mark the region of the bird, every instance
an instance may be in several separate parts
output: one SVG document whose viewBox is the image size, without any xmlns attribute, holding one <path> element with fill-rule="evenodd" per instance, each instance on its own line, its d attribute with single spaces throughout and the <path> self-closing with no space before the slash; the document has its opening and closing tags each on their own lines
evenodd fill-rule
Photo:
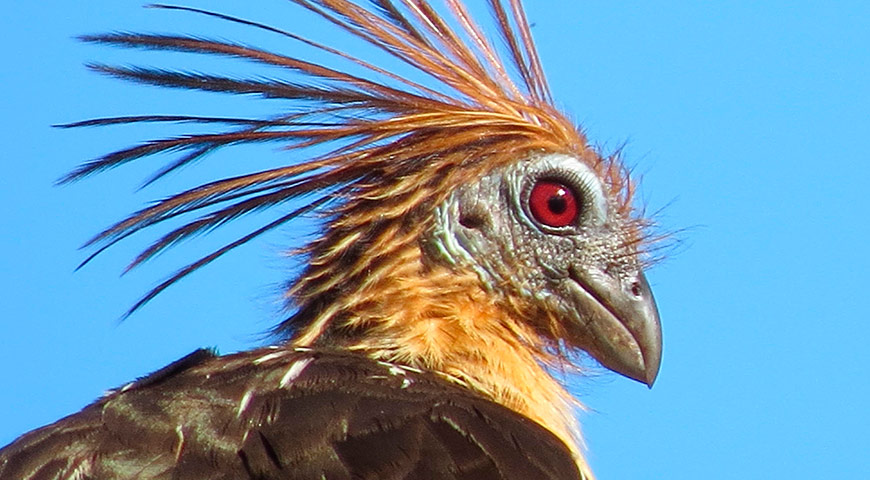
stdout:
<svg viewBox="0 0 870 480">
<path fill-rule="evenodd" d="M 652 387 L 660 369 L 662 342 L 658 309 L 645 274 L 656 239 L 651 221 L 635 201 L 636 182 L 618 154 L 605 155 L 555 106 L 521 0 L 485 1 L 492 19 L 485 30 L 463 0 L 290 0 L 295 5 L 399 63 L 397 70 L 285 29 L 203 9 L 162 4 L 151 7 L 203 15 L 275 35 L 318 53 L 313 59 L 204 36 L 118 32 L 82 36 L 83 41 L 101 45 L 244 60 L 270 69 L 266 75 L 235 76 L 150 67 L 89 64 L 98 73 L 146 85 L 285 100 L 293 107 L 270 116 L 141 115 L 83 120 L 63 127 L 163 124 L 200 130 L 146 141 L 85 162 L 59 181 L 68 184 L 159 153 L 173 155 L 144 182 L 150 184 L 183 167 L 204 163 L 208 153 L 242 144 L 274 143 L 288 160 L 278 166 L 196 185 L 153 203 L 108 227 L 85 245 L 94 251 L 83 263 L 136 233 L 175 224 L 131 261 L 132 269 L 187 239 L 264 210 L 278 211 L 278 217 L 186 265 L 141 298 L 127 313 L 134 313 L 174 283 L 265 233 L 312 216 L 320 220 L 318 235 L 290 252 L 304 265 L 283 291 L 287 315 L 272 331 L 271 344 L 225 355 L 203 348 L 139 379 L 112 390 L 77 413 L 25 434 L 0 450 L 0 480 L 25 479 L 592 479 L 575 414 L 578 404 L 559 379 L 558 371 L 575 370 L 579 353 L 591 357 L 606 368 Z M 348 65 L 337 69 L 323 58 Z"/>
</svg>

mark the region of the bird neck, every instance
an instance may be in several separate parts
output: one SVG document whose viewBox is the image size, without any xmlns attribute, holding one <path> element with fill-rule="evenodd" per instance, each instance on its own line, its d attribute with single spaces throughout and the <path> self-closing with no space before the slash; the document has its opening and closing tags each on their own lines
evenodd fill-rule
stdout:
<svg viewBox="0 0 870 480">
<path fill-rule="evenodd" d="M 474 390 L 542 425 L 558 437 L 570 448 L 586 478 L 592 478 L 582 456 L 579 429 L 574 415 L 578 403 L 550 373 L 545 365 L 553 363 L 554 355 L 549 353 L 541 337 L 532 327 L 514 318 L 495 302 L 492 293 L 484 290 L 475 274 L 459 272 L 442 266 L 422 267 L 422 262 L 396 262 L 393 271 L 367 286 L 365 290 L 343 298 L 354 300 L 343 305 L 340 316 L 311 324 L 294 339 L 293 345 L 347 350 L 361 353 L 377 360 L 406 365 L 434 372 L 452 381 Z"/>
</svg>

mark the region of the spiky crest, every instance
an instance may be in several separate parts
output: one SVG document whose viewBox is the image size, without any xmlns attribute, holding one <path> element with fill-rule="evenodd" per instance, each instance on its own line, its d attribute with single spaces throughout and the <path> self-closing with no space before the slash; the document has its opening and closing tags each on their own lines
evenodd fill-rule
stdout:
<svg viewBox="0 0 870 480">
<path fill-rule="evenodd" d="M 97 119 L 65 125 L 69 127 L 157 122 L 227 125 L 229 129 L 221 133 L 195 134 L 155 140 L 109 154 L 84 164 L 60 180 L 63 184 L 160 152 L 180 152 L 180 156 L 154 173 L 147 184 L 222 147 L 246 143 L 279 142 L 289 151 L 321 145 L 331 146 L 330 152 L 305 161 L 196 186 L 137 212 L 105 230 L 85 244 L 97 249 L 89 259 L 137 231 L 183 215 L 201 215 L 164 235 L 133 260 L 130 270 L 176 243 L 250 213 L 303 197 L 311 199 L 297 209 L 183 268 L 146 295 L 130 309 L 131 314 L 170 285 L 236 247 L 303 214 L 320 209 L 330 215 L 346 215 L 366 201 L 377 203 L 371 214 L 397 218 L 443 199 L 455 186 L 535 151 L 564 152 L 582 156 L 598 169 L 625 209 L 630 209 L 631 186 L 622 168 L 611 159 L 601 159 L 587 147 L 584 136 L 554 108 L 520 0 L 489 0 L 500 38 L 509 47 L 507 64 L 459 0 L 444 0 L 458 28 L 452 26 L 425 0 L 373 0 L 374 8 L 364 8 L 345 0 L 293 1 L 428 75 L 448 93 L 416 83 L 350 55 L 277 28 L 193 8 L 162 5 L 153 7 L 195 12 L 268 30 L 356 63 L 380 81 L 342 72 L 313 62 L 228 42 L 185 36 L 116 33 L 81 37 L 84 41 L 112 45 L 236 57 L 288 69 L 309 79 L 304 83 L 258 78 L 240 79 L 189 72 L 92 64 L 92 69 L 118 78 L 162 86 L 300 100 L 299 113 L 262 119 L 153 115 Z M 368 218 L 346 218 L 332 225 L 317 245 L 329 245 L 334 254 L 316 259 L 325 276 L 331 256 L 341 256 L 341 247 L 360 235 L 351 224 L 367 223 Z M 409 239 L 423 226 L 417 222 L 416 231 L 405 232 Z M 384 80 L 401 84 L 404 88 L 390 87 Z M 521 83 L 513 81 L 511 71 L 518 73 Z"/>
</svg>

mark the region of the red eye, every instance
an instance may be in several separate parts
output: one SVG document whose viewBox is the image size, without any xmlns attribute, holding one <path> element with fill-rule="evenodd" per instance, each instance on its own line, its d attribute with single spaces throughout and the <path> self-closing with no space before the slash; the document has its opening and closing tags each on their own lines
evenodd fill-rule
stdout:
<svg viewBox="0 0 870 480">
<path fill-rule="evenodd" d="M 578 214 L 578 205 L 573 191 L 566 186 L 556 181 L 550 180 L 537 181 L 531 192 L 529 199 L 530 211 L 537 221 L 551 227 L 564 227 L 574 223 Z"/>
</svg>

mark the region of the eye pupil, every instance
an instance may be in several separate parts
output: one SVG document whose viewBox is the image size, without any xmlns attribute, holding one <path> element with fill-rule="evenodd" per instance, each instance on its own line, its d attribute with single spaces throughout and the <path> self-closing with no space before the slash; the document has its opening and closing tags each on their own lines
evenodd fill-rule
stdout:
<svg viewBox="0 0 870 480">
<path fill-rule="evenodd" d="M 532 214 L 538 222 L 551 227 L 564 227 L 574 223 L 578 215 L 578 202 L 573 190 L 558 181 L 552 180 L 542 180 L 537 182 L 533 188 L 529 197 L 529 208 Z"/>
<path fill-rule="evenodd" d="M 567 210 L 568 206 L 568 202 L 564 197 L 566 193 L 564 190 L 561 190 L 549 198 L 547 203 L 549 210 L 553 213 L 557 215 L 562 214 Z"/>
</svg>

